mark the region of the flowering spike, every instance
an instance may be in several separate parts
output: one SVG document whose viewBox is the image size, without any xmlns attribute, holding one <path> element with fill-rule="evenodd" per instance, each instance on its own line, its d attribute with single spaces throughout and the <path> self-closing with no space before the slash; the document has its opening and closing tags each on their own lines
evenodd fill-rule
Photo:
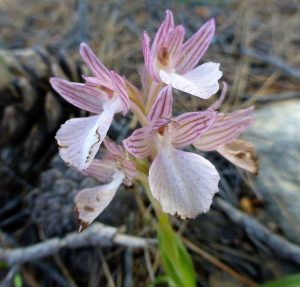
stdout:
<svg viewBox="0 0 300 287">
<path fill-rule="evenodd" d="M 175 88 L 201 98 L 207 99 L 219 90 L 218 80 L 222 77 L 222 73 L 219 69 L 219 64 L 210 62 L 196 67 L 200 59 L 208 48 L 215 31 L 215 24 L 213 19 L 205 23 L 192 38 L 183 44 L 185 30 L 181 25 L 174 27 L 173 14 L 167 10 L 165 19 L 156 33 L 153 43 L 150 48 L 150 39 L 146 33 L 143 34 L 142 46 L 145 62 L 145 66 L 149 73 L 156 82 L 162 82 Z"/>
<path fill-rule="evenodd" d="M 123 111 L 123 115 L 128 112 L 129 104 L 129 99 L 124 78 L 113 71 L 108 71 L 87 45 L 83 42 L 80 47 L 80 52 L 84 60 L 96 77 L 85 77 L 86 84 L 73 83 L 57 78 L 52 78 L 50 82 L 55 90 L 71 103 L 78 107 L 97 114 L 97 116 L 88 117 L 84 118 L 72 119 L 66 122 L 57 133 L 56 139 L 60 148 L 60 155 L 66 163 L 82 171 L 86 169 L 92 161 L 107 133 L 115 114 Z"/>
<path fill-rule="evenodd" d="M 149 173 L 149 179 L 150 189 L 153 195 L 160 203 L 164 211 L 174 215 L 175 213 L 184 218 L 189 217 L 193 217 L 202 212 L 206 212 L 209 208 L 213 196 L 218 190 L 219 175 L 213 165 L 199 155 L 181 151 L 175 148 L 182 148 L 192 143 L 211 126 L 217 113 L 212 111 L 189 113 L 184 114 L 174 119 L 171 119 L 172 109 L 172 96 L 171 87 L 166 87 L 161 90 L 148 115 L 149 126 L 135 130 L 131 136 L 123 141 L 126 150 L 137 157 L 147 156 L 156 150 L 156 155 L 151 165 Z"/>
<path fill-rule="evenodd" d="M 123 183 L 128 186 L 132 185 L 132 180 L 136 177 L 137 173 L 135 166 L 126 154 L 124 149 L 119 145 L 116 144 L 108 138 L 106 138 L 104 143 L 107 150 L 105 157 L 101 160 L 95 159 L 93 161 L 84 173 L 85 174 L 93 177 L 103 184 L 92 188 L 87 188 L 79 191 L 75 198 L 75 204 L 78 217 L 80 224 L 80 230 L 81 230 L 88 226 L 109 204 L 113 198 L 119 187 Z"/>
</svg>

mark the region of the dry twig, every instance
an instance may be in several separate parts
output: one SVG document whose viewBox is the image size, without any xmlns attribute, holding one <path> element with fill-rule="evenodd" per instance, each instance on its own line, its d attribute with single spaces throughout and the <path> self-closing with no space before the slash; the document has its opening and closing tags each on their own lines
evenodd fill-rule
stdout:
<svg viewBox="0 0 300 287">
<path fill-rule="evenodd" d="M 62 238 L 54 238 L 31 246 L 12 249 L 0 249 L 0 261 L 5 261 L 10 266 L 17 264 L 21 264 L 30 261 L 36 260 L 57 253 L 60 249 L 65 248 L 73 249 L 86 246 L 110 246 L 114 244 L 126 247 L 135 248 L 144 248 L 156 243 L 155 239 L 147 239 L 121 234 L 119 234 L 117 228 L 116 228 L 98 223 L 95 223 L 84 232 L 79 234 L 72 233 Z"/>
<path fill-rule="evenodd" d="M 230 204 L 226 202 L 220 198 L 217 198 L 215 202 L 220 210 L 224 212 L 232 221 L 241 227 L 246 231 L 250 238 L 255 238 L 269 247 L 275 253 L 282 258 L 293 262 L 300 265 L 300 247 L 288 241 L 282 237 L 273 233 L 265 227 L 255 219 L 240 211 L 235 208 Z"/>
<path fill-rule="evenodd" d="M 250 49 L 242 49 L 242 54 L 244 55 L 258 60 L 269 64 L 279 69 L 288 75 L 288 76 L 293 77 L 296 79 L 300 79 L 300 70 L 295 67 L 293 67 L 287 63 L 287 62 L 280 58 L 271 55 L 259 53 L 254 50 L 249 48 Z"/>
</svg>

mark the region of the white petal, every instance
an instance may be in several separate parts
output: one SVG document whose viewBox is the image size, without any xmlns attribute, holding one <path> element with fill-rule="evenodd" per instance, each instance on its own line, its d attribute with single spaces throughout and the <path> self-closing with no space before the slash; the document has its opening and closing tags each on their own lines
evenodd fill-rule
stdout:
<svg viewBox="0 0 300 287">
<path fill-rule="evenodd" d="M 154 197 L 158 200 L 162 207 L 163 211 L 172 214 L 177 214 L 183 218 L 194 218 L 200 213 L 207 212 L 211 205 L 213 196 L 218 190 L 219 175 L 214 166 L 207 160 L 199 155 L 182 151 L 173 148 L 169 148 L 160 151 L 155 158 L 150 168 L 149 175 L 149 182 L 151 191 Z"/>
<path fill-rule="evenodd" d="M 160 77 L 163 82 L 177 89 L 190 94 L 204 99 L 208 98 L 217 92 L 219 88 L 218 80 L 222 77 L 222 73 L 219 69 L 219 64 L 210 62 L 199 66 L 195 69 L 183 75 L 180 75 L 174 72 L 168 72 L 164 70 L 160 70 Z"/>
<path fill-rule="evenodd" d="M 60 149 L 60 155 L 67 164 L 76 168 L 82 171 L 86 169 L 90 165 L 107 133 L 112 121 L 116 108 L 114 104 L 106 107 L 100 115 L 82 118 L 76 118 L 69 120 L 61 126 L 56 135 L 56 139 Z"/>
<path fill-rule="evenodd" d="M 80 222 L 80 227 L 79 231 L 85 228 L 94 221 L 99 214 L 107 207 L 112 200 L 117 190 L 121 184 L 125 176 L 122 171 L 117 171 L 114 175 L 112 181 L 108 184 L 97 186 L 93 188 L 87 188 L 82 190 L 76 195 L 75 200 L 76 211 L 78 215 L 78 218 Z"/>
</svg>

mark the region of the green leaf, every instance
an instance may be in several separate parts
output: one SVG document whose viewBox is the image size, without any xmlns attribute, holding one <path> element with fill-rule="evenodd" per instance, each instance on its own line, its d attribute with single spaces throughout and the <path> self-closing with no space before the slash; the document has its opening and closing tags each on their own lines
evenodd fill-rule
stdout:
<svg viewBox="0 0 300 287">
<path fill-rule="evenodd" d="M 176 287 L 176 286 L 172 280 L 171 278 L 166 275 L 162 276 L 158 276 L 155 280 L 155 281 L 148 285 L 148 287 L 154 287 L 158 284 L 166 283 L 171 287 Z"/>
<path fill-rule="evenodd" d="M 299 287 L 300 285 L 300 274 L 293 274 L 295 275 L 290 275 L 277 280 L 266 283 L 262 285 L 260 286 L 262 287 Z"/>
<path fill-rule="evenodd" d="M 23 285 L 23 281 L 21 276 L 19 273 L 15 275 L 13 280 L 14 286 L 15 287 L 22 287 Z"/>
<path fill-rule="evenodd" d="M 169 286 L 174 287 L 196 287 L 196 277 L 192 261 L 190 256 L 180 239 L 174 231 L 170 225 L 169 220 L 167 215 L 164 214 L 160 216 L 159 220 L 157 237 L 158 237 L 160 255 L 162 260 L 163 266 L 166 272 L 166 276 L 169 280 L 167 281 Z"/>
</svg>

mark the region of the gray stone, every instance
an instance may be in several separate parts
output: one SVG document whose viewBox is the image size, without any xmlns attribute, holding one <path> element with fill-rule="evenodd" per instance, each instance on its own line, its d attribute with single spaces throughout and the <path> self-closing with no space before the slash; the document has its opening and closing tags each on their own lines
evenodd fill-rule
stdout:
<svg viewBox="0 0 300 287">
<path fill-rule="evenodd" d="M 261 195 L 272 218 L 277 223 L 284 233 L 286 237 L 295 242 L 300 243 L 300 150 L 300 101 L 294 100 L 269 105 L 256 112 L 257 117 L 254 125 L 246 134 L 245 138 L 253 143 L 258 153 L 260 161 L 260 172 L 255 181 L 256 187 L 256 191 Z"/>
</svg>

